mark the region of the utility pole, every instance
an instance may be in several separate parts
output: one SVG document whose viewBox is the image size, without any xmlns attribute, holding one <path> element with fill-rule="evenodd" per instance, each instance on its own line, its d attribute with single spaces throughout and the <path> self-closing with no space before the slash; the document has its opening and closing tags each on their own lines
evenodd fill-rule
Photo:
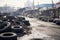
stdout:
<svg viewBox="0 0 60 40">
<path fill-rule="evenodd" d="M 39 11 L 40 7 L 39 6 L 39 0 L 38 3 L 38 16 L 40 14 Z"/>
<path fill-rule="evenodd" d="M 54 10 L 54 4 L 53 0 L 52 1 L 52 7 Z"/>
<path fill-rule="evenodd" d="M 56 7 L 56 3 L 55 6 L 56 18 L 60 18 L 59 17 L 58 9 Z"/>
<path fill-rule="evenodd" d="M 33 11 L 35 7 L 34 6 L 34 0 L 33 1 Z"/>
<path fill-rule="evenodd" d="M 57 11 L 56 4 L 54 4 L 53 0 L 52 1 L 52 6 L 53 10 L 54 18 L 59 18 L 59 15 Z"/>
<path fill-rule="evenodd" d="M 53 0 L 51 0 L 52 2 L 52 8 L 53 16 L 55 19 L 56 15 L 54 4 Z"/>
</svg>

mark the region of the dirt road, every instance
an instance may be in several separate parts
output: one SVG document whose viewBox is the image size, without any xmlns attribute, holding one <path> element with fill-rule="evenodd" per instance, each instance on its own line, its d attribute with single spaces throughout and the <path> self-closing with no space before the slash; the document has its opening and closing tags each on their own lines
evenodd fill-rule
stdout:
<svg viewBox="0 0 60 40">
<path fill-rule="evenodd" d="M 49 22 L 44 22 L 39 20 L 35 18 L 27 18 L 26 16 L 26 19 L 30 21 L 32 29 L 32 34 L 23 36 L 24 37 L 18 37 L 18 40 L 29 40 L 33 38 L 38 38 L 46 40 L 60 40 L 60 28 L 59 30 L 60 26 L 57 25 L 53 23 Z"/>
</svg>

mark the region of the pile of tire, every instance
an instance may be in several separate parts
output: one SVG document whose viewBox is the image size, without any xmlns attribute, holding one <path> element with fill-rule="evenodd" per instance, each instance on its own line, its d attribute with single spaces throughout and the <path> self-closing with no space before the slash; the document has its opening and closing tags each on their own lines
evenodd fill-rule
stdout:
<svg viewBox="0 0 60 40">
<path fill-rule="evenodd" d="M 21 26 L 17 25 L 18 26 L 12 26 L 11 28 L 12 32 L 16 33 L 18 37 L 20 37 L 24 35 L 24 30 Z"/>
<path fill-rule="evenodd" d="M 11 32 L 4 32 L 6 33 L 1 33 L 0 36 L 0 40 L 17 40 L 17 35 L 15 33 Z"/>
<path fill-rule="evenodd" d="M 3 22 L 0 24 L 0 33 L 6 32 L 10 32 L 11 31 L 10 28 L 11 25 L 10 22 L 5 22 L 7 21 Z"/>
<path fill-rule="evenodd" d="M 11 27 L 12 32 L 16 33 L 17 35 L 18 36 L 19 36 L 24 33 L 24 28 L 23 30 L 22 26 L 18 25 L 14 26 Z"/>
<path fill-rule="evenodd" d="M 22 22 L 23 24 L 27 25 L 24 27 L 27 28 L 26 26 L 30 26 L 30 24 L 28 20 L 25 20 L 25 18 L 24 17 L 17 17 L 15 18 L 15 16 L 5 16 L 6 17 L 2 16 L 0 21 L 0 34 L 2 34 L 0 35 L 1 40 L 4 40 L 4 39 L 7 40 L 9 39 L 9 40 L 12 40 L 12 39 L 9 39 L 9 38 L 11 35 L 9 33 L 13 32 L 13 33 L 16 33 L 17 34 L 17 36 L 23 34 L 22 36 L 24 35 L 24 32 L 25 31 L 24 28 L 22 27 Z M 4 34 L 8 33 L 9 35 L 6 35 L 6 36 Z M 5 39 L 5 37 L 8 38 L 8 39 Z M 9 36 L 9 37 L 6 37 L 6 36 Z M 2 37 L 4 38 L 2 39 Z M 30 28 L 28 27 L 28 28 Z M 15 40 L 13 39 L 13 40 Z M 2 35 L 2 36 L 1 36 Z"/>
</svg>

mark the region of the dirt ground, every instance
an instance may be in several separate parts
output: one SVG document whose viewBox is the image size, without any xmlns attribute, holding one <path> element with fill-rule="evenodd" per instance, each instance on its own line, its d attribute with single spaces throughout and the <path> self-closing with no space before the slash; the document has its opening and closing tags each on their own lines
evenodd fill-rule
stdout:
<svg viewBox="0 0 60 40">
<path fill-rule="evenodd" d="M 37 38 L 47 40 L 60 40 L 60 26 L 59 26 L 54 23 L 48 22 L 44 22 L 35 18 L 27 18 L 26 16 L 26 20 L 29 20 L 31 24 L 30 28 L 31 26 L 32 28 L 31 32 L 32 30 L 32 34 L 26 35 L 25 35 L 22 37 L 18 37 L 18 40 L 30 40 L 34 38 Z"/>
</svg>

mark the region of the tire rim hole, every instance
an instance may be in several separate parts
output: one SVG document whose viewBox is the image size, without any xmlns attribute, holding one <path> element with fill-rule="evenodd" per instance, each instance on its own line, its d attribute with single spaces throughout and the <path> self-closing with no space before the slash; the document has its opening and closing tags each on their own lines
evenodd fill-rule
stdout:
<svg viewBox="0 0 60 40">
<path fill-rule="evenodd" d="M 13 27 L 16 28 L 21 28 L 19 27 Z"/>
<path fill-rule="evenodd" d="M 2 36 L 12 36 L 14 34 L 5 34 Z"/>
</svg>

